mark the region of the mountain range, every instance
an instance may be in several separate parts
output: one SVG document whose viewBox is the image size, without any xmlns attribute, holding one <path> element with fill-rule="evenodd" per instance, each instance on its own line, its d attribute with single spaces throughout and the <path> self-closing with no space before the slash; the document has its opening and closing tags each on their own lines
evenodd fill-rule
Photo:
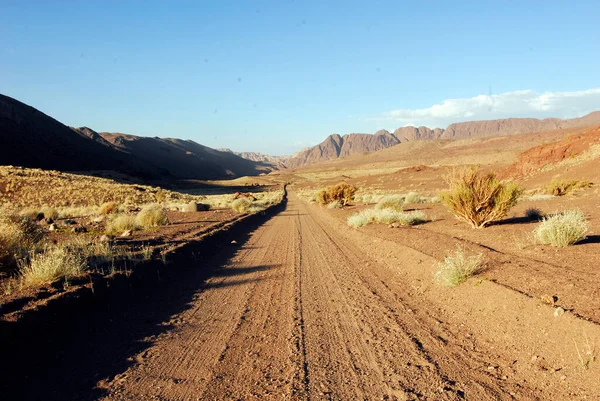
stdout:
<svg viewBox="0 0 600 401">
<path fill-rule="evenodd" d="M 256 175 L 273 170 L 271 165 L 245 159 L 229 152 L 223 152 L 203 146 L 193 141 L 169 138 L 152 138 L 116 133 L 97 132 L 87 127 L 75 128 L 66 126 L 36 109 L 7 96 L 0 95 L 0 164 L 68 171 L 99 171 L 107 170 L 116 171 L 146 180 L 183 179 L 221 179 L 249 175 Z"/>
<path fill-rule="evenodd" d="M 418 140 L 483 138 L 487 137 L 500 136 L 582 127 L 600 124 L 600 110 L 579 118 L 565 119 L 550 118 L 546 119 L 524 118 L 516 118 L 456 123 L 449 125 L 446 129 L 408 126 L 399 128 L 392 133 L 385 130 L 380 130 L 373 134 L 348 134 L 341 136 L 337 134 L 330 135 L 318 145 L 304 149 L 288 159 L 282 161 L 287 168 L 295 168 L 360 153 L 371 152 L 397 145 L 404 142 Z"/>
</svg>

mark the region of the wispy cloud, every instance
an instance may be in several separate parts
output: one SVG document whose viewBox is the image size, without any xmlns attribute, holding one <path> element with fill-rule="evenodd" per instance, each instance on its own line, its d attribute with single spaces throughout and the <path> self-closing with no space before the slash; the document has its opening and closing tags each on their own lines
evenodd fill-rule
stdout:
<svg viewBox="0 0 600 401">
<path fill-rule="evenodd" d="M 495 119 L 514 117 L 526 117 L 545 118 L 549 117 L 568 118 L 579 117 L 596 110 L 600 109 L 600 88 L 579 91 L 567 92 L 548 92 L 540 93 L 530 90 L 524 90 L 492 95 L 479 95 L 471 98 L 449 99 L 424 109 L 401 109 L 385 112 L 371 120 L 386 126 L 392 125 L 399 126 L 411 125 L 446 128 L 450 123 L 465 121 Z"/>
</svg>

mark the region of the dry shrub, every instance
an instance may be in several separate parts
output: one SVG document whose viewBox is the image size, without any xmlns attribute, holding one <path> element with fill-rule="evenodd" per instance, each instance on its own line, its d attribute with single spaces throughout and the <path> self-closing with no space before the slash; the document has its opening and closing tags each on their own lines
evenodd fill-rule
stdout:
<svg viewBox="0 0 600 401">
<path fill-rule="evenodd" d="M 59 217 L 59 214 L 56 208 L 49 206 L 42 206 L 44 207 L 40 208 L 40 213 L 42 213 L 43 214 L 45 218 L 55 219 Z"/>
<path fill-rule="evenodd" d="M 421 211 L 414 211 L 410 213 L 405 213 L 389 208 L 384 209 L 367 209 L 348 217 L 347 224 L 352 227 L 356 228 L 373 223 L 378 223 L 387 224 L 398 223 L 401 225 L 414 225 L 422 223 L 426 221 L 425 214 Z"/>
<path fill-rule="evenodd" d="M 135 216 L 127 215 L 118 215 L 110 221 L 107 225 L 106 232 L 112 235 L 119 235 L 128 230 L 133 231 L 139 229 Z"/>
<path fill-rule="evenodd" d="M 105 215 L 109 214 L 118 213 L 118 208 L 119 206 L 117 202 L 111 201 L 110 202 L 106 202 L 101 205 L 99 211 L 100 214 Z"/>
<path fill-rule="evenodd" d="M 549 194 L 556 196 L 562 196 L 572 191 L 583 188 L 586 188 L 592 185 L 592 183 L 588 181 L 576 180 L 554 180 L 545 187 L 545 191 Z"/>
<path fill-rule="evenodd" d="M 344 206 L 350 203 L 353 199 L 358 187 L 342 182 L 335 185 L 327 187 L 318 191 L 316 195 L 316 199 L 319 204 L 323 205 L 327 205 L 335 201 L 338 201 Z"/>
<path fill-rule="evenodd" d="M 20 276 L 22 284 L 26 287 L 37 286 L 48 284 L 60 279 L 67 279 L 79 275 L 83 270 L 85 266 L 85 260 L 83 256 L 73 251 L 66 247 L 59 246 L 55 247 L 46 248 L 43 252 L 34 254 L 30 258 L 29 263 L 21 263 L 21 269 Z"/>
<path fill-rule="evenodd" d="M 556 214 L 543 219 L 540 225 L 534 231 L 535 240 L 540 243 L 558 247 L 563 247 L 572 245 L 584 239 L 588 230 L 587 222 L 583 213 L 577 209 Z"/>
<path fill-rule="evenodd" d="M 240 213 L 245 213 L 249 212 L 249 211 L 252 206 L 252 201 L 246 197 L 242 197 L 235 200 L 231 203 L 231 207 L 235 212 Z"/>
<path fill-rule="evenodd" d="M 328 204 L 327 207 L 329 209 L 334 209 L 341 208 L 343 207 L 341 202 L 337 200 Z"/>
<path fill-rule="evenodd" d="M 158 204 L 150 204 L 143 207 L 136 217 L 136 224 L 144 228 L 148 228 L 160 226 L 169 224 L 166 208 Z"/>
<path fill-rule="evenodd" d="M 384 197 L 376 204 L 375 208 L 380 210 L 385 209 L 389 209 L 394 210 L 398 212 L 402 212 L 404 207 L 405 197 L 401 195 L 389 195 Z"/>
<path fill-rule="evenodd" d="M 442 203 L 459 219 L 469 223 L 474 228 L 482 228 L 487 226 L 492 222 L 504 217 L 507 213 L 516 203 L 523 190 L 515 184 L 507 182 L 498 181 L 493 173 L 485 174 L 474 168 L 456 169 L 445 178 L 450 190 L 440 195 Z"/>
<path fill-rule="evenodd" d="M 34 248 L 43 238 L 43 230 L 34 222 L 29 217 L 0 213 L 0 268 L 4 268 L 16 266 L 16 262 L 25 257 L 30 249 Z"/>
<path fill-rule="evenodd" d="M 445 257 L 444 261 L 439 264 L 437 273 L 435 275 L 434 280 L 439 284 L 446 286 L 453 287 L 465 281 L 473 275 L 479 272 L 482 268 L 481 264 L 482 254 L 471 255 L 467 255 L 464 249 L 458 248 L 455 253 Z"/>
</svg>

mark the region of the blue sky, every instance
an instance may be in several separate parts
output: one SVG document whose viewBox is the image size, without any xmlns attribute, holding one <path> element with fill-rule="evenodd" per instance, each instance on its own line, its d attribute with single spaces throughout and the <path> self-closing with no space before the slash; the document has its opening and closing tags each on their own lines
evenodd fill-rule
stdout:
<svg viewBox="0 0 600 401">
<path fill-rule="evenodd" d="M 248 1 L 16 1 L 0 0 L 0 92 L 33 106 L 68 125 L 86 125 L 98 131 L 115 131 L 141 135 L 191 139 L 210 147 L 228 147 L 238 151 L 259 151 L 272 154 L 285 154 L 318 142 L 331 133 L 374 132 L 381 127 L 390 130 L 409 124 L 445 127 L 449 122 L 517 116 L 548 117 L 574 117 L 600 108 L 600 24 L 600 2 L 502 2 Z"/>
</svg>

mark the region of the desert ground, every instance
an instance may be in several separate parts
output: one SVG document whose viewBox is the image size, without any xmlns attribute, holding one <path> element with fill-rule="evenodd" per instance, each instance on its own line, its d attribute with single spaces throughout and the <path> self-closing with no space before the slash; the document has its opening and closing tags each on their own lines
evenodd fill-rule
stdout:
<svg viewBox="0 0 600 401">
<path fill-rule="evenodd" d="M 134 218 L 149 203 L 163 205 L 169 224 L 137 228 L 123 236 L 119 229 L 108 240 L 118 255 L 108 265 L 99 263 L 67 279 L 63 277 L 35 287 L 24 285 L 17 266 L 2 270 L 1 334 L 5 349 L 0 375 L 0 389 L 7 399 L 84 400 L 532 400 L 600 400 L 600 368 L 596 350 L 600 342 L 599 281 L 600 213 L 598 201 L 600 126 L 490 138 L 405 142 L 387 149 L 231 181 L 189 182 L 181 189 L 164 189 L 32 169 L 3 168 L 3 203 L 35 217 L 44 205 L 58 213 L 54 223 L 38 221 L 48 241 L 60 244 L 78 236 L 95 244 L 120 214 Z M 509 213 L 479 230 L 456 218 L 439 198 L 449 185 L 444 177 L 464 166 L 475 166 L 523 189 Z M 545 218 L 567 210 L 579 210 L 588 225 L 585 236 L 566 248 L 540 243 L 534 234 Z M 418 224 L 379 223 L 349 224 L 356 215 L 374 209 L 388 195 L 402 196 L 401 215 L 420 216 Z M 454 286 L 440 285 L 436 275 L 445 259 L 455 252 L 478 257 L 478 268 Z M 358 189 L 348 204 L 319 205 L 318 191 L 341 181 Z M 101 207 L 85 203 L 88 198 L 100 199 L 120 204 L 119 213 L 102 215 L 96 209 L 75 213 L 83 216 L 59 217 L 77 207 Z M 65 192 L 51 192 L 63 186 L 79 196 L 74 203 L 55 201 Z M 206 204 L 208 210 L 184 211 L 189 203 Z M 56 185 L 39 186 L 41 180 L 53 179 Z M 563 191 L 557 189 L 560 183 L 575 183 Z M 79 232 L 61 222 L 73 220 Z M 248 203 L 236 211 L 233 202 Z"/>
</svg>

